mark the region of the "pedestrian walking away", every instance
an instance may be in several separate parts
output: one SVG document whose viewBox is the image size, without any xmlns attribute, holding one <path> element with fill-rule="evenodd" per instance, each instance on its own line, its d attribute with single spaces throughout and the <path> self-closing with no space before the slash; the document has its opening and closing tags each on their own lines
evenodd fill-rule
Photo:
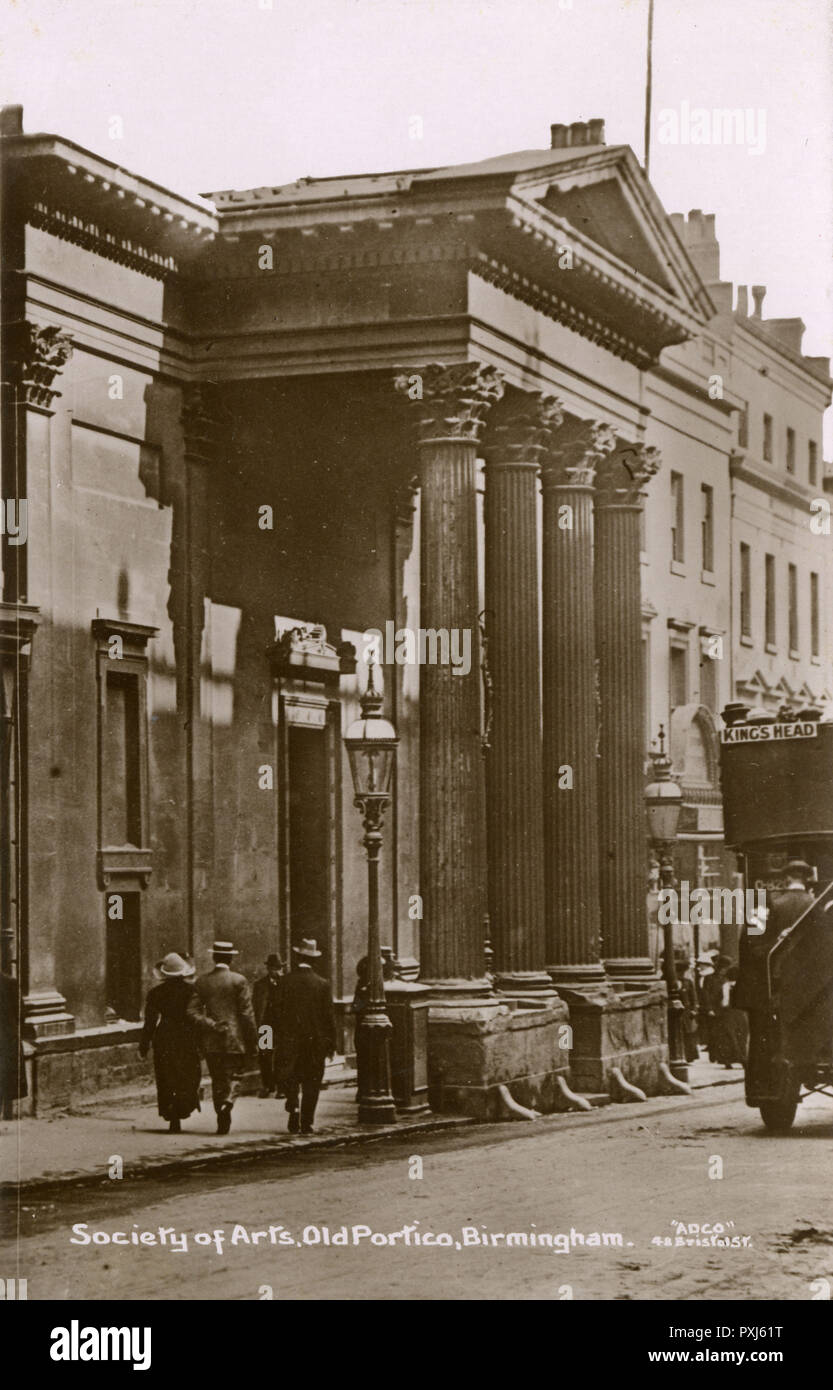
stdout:
<svg viewBox="0 0 833 1390">
<path fill-rule="evenodd" d="M 278 1033 L 278 1063 L 285 1086 L 289 1133 L 311 1134 L 326 1061 L 335 1054 L 335 1019 L 329 983 L 315 972 L 312 964 L 322 956 L 314 939 L 303 939 L 299 947 L 293 947 L 293 969 L 281 979 L 279 1002 Z"/>
<path fill-rule="evenodd" d="M 253 1009 L 258 1032 L 258 1060 L 261 1076 L 260 1096 L 281 1095 L 282 1091 L 275 1064 L 275 1040 L 277 1031 L 279 982 L 284 973 L 284 965 L 279 955 L 270 952 L 265 962 L 266 974 L 255 981 L 252 990 Z"/>
<path fill-rule="evenodd" d="M 213 946 L 214 968 L 198 978 L 196 989 L 197 995 L 209 1018 L 224 1029 L 223 1035 L 211 1037 L 206 1050 L 206 1059 L 212 1083 L 212 1098 L 217 1119 L 217 1133 L 226 1134 L 230 1131 L 232 1111 L 240 1074 L 243 1070 L 247 1054 L 255 1054 L 257 1049 L 257 1033 L 249 987 L 244 977 L 231 969 L 231 962 L 238 953 L 230 941 L 214 941 Z"/>
<path fill-rule="evenodd" d="M 177 952 L 170 952 L 155 968 L 162 981 L 151 989 L 146 998 L 143 1027 L 139 1044 L 140 1057 L 145 1058 L 152 1047 L 157 1093 L 158 1114 L 169 1123 L 170 1133 L 181 1132 L 181 1121 L 200 1109 L 199 1096 L 201 1069 L 197 1019 L 195 1015 L 196 992 L 194 982 L 195 967 Z"/>
</svg>

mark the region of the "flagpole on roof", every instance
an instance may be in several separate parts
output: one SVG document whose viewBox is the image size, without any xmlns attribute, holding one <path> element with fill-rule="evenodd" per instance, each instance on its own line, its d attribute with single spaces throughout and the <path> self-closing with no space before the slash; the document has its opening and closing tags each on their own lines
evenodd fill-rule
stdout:
<svg viewBox="0 0 833 1390">
<path fill-rule="evenodd" d="M 650 155 L 650 136 L 652 92 L 652 44 L 653 32 L 654 0 L 648 0 L 649 7 L 648 14 L 647 49 L 644 136 L 644 166 L 646 177 L 649 173 Z"/>
</svg>

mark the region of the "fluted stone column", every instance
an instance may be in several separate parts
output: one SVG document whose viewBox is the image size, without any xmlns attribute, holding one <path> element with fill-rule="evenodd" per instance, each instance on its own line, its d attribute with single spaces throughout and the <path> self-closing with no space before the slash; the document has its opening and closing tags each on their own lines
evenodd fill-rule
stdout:
<svg viewBox="0 0 833 1390">
<path fill-rule="evenodd" d="M 461 675 L 449 664 L 426 662 L 420 669 L 420 890 L 423 902 L 421 937 L 421 980 L 467 994 L 489 992 L 485 974 L 483 924 L 485 868 L 482 847 L 485 841 L 481 735 L 481 683 L 476 540 L 476 447 L 488 410 L 502 396 L 503 384 L 496 370 L 475 362 L 446 367 L 436 363 L 397 379 L 397 387 L 410 398 L 419 428 L 421 500 L 421 597 L 420 624 L 423 630 L 468 631 L 471 655 L 470 671 Z"/>
<path fill-rule="evenodd" d="M 496 987 L 510 992 L 551 989 L 546 960 L 542 802 L 539 588 L 537 533 L 537 498 L 540 461 L 552 433 L 562 419 L 558 403 L 551 397 L 525 393 L 491 418 L 492 433 L 486 449 L 485 545 L 486 557 L 486 614 L 492 711 L 487 767 L 487 835 L 490 926 Z"/>
<path fill-rule="evenodd" d="M 606 968 L 612 980 L 632 985 L 657 979 L 650 956 L 646 904 L 646 816 L 644 798 L 644 674 L 642 654 L 640 520 L 647 483 L 659 468 L 659 452 L 655 448 L 621 443 L 597 471 L 595 511 L 595 609 L 600 717 L 599 802 L 600 886 L 603 946 Z"/>
<path fill-rule="evenodd" d="M 597 768 L 597 738 L 598 734 L 593 576 L 593 487 L 596 469 L 615 447 L 614 431 L 604 423 L 571 419 L 555 432 L 543 464 L 543 708 L 544 828 L 546 883 L 547 962 L 552 979 L 559 986 L 597 989 L 607 981 L 601 957 Z"/>
</svg>

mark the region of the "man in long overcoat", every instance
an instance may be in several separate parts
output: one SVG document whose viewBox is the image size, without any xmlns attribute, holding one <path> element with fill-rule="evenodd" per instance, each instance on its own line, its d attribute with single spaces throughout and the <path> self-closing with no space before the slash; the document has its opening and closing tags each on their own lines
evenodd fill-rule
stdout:
<svg viewBox="0 0 833 1390">
<path fill-rule="evenodd" d="M 253 1009 L 258 1030 L 258 1059 L 261 1075 L 261 1098 L 281 1091 L 280 1080 L 275 1067 L 275 1041 L 277 1032 L 279 987 L 284 968 L 280 957 L 275 953 L 270 953 L 265 962 L 266 974 L 255 981 L 252 990 Z"/>
<path fill-rule="evenodd" d="M 215 941 L 213 945 L 214 968 L 201 976 L 197 981 L 196 993 L 208 1017 L 218 1027 L 213 1029 L 205 1045 L 206 1059 L 212 1082 L 212 1098 L 217 1118 L 217 1133 L 226 1135 L 231 1127 L 231 1114 L 237 1089 L 238 1077 L 244 1066 L 246 1054 L 255 1054 L 257 1045 L 257 1032 L 248 983 L 243 976 L 231 969 L 232 958 L 238 954 L 230 941 Z"/>
<path fill-rule="evenodd" d="M 334 1010 L 328 982 L 314 972 L 313 963 L 322 956 L 314 939 L 303 939 L 299 947 L 293 947 L 293 969 L 280 980 L 277 1044 L 278 1065 L 285 1089 L 289 1133 L 311 1134 L 327 1057 L 334 1056 L 336 1044 Z"/>
</svg>

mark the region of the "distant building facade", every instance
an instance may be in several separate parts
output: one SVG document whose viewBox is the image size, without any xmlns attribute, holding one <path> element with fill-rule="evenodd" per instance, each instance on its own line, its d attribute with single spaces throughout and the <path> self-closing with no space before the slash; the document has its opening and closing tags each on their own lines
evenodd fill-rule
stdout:
<svg viewBox="0 0 833 1390">
<path fill-rule="evenodd" d="M 498 1114 L 501 1085 L 543 1110 L 570 1103 L 570 1090 L 661 1089 L 667 1061 L 663 993 L 646 923 L 645 752 L 663 722 L 687 801 L 682 850 L 699 862 L 722 854 L 715 748 L 718 709 L 759 679 L 798 702 L 830 698 L 829 550 L 808 535 L 810 439 L 822 488 L 820 416 L 831 387 L 822 366 L 724 306 L 684 228 L 666 216 L 630 149 L 605 146 L 602 122 L 552 127 L 552 147 L 447 169 L 318 180 L 212 196 L 214 211 L 158 187 L 54 135 L 24 135 L 19 107 L 3 111 L 3 599 L 0 618 L 3 696 L 0 874 L 4 961 L 20 978 L 39 1107 L 137 1074 L 137 1021 L 155 961 L 172 948 L 204 958 L 215 936 L 233 937 L 250 976 L 269 952 L 314 935 L 337 1000 L 347 1003 L 366 944 L 366 869 L 342 737 L 367 679 L 369 630 L 381 633 L 386 713 L 400 733 L 395 800 L 387 815 L 381 879 L 383 933 L 406 973 L 429 989 L 428 1059 L 432 1104 Z M 391 661 L 389 628 L 443 635 L 466 660 Z M 756 429 L 769 402 L 783 445 L 794 430 L 795 475 L 757 458 Z M 775 557 L 776 651 L 761 648 L 764 550 Z M 741 597 L 739 546 L 754 545 L 751 591 Z M 779 388 L 777 405 L 760 384 L 759 361 Z M 785 598 L 796 566 L 797 630 Z M 751 649 L 737 627 L 751 601 Z M 806 606 L 818 574 L 817 620 Z M 747 408 L 749 445 L 737 434 Z"/>
</svg>

